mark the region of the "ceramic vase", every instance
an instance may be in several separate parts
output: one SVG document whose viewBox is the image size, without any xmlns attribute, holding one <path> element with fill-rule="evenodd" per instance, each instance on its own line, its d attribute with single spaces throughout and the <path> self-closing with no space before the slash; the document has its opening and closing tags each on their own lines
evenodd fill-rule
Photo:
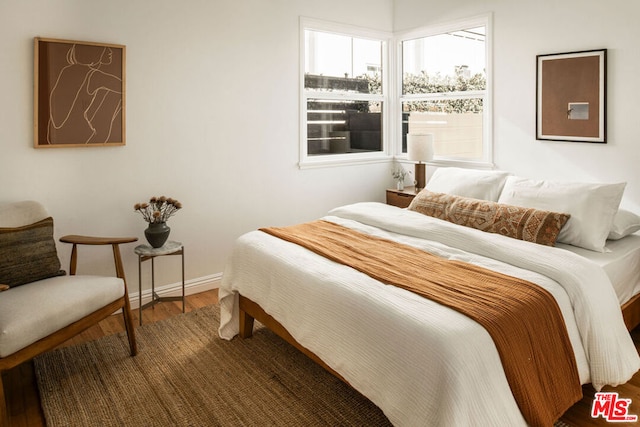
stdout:
<svg viewBox="0 0 640 427">
<path fill-rule="evenodd" d="M 145 236 L 149 244 L 154 248 L 158 248 L 162 247 L 167 240 L 169 236 L 170 232 L 170 227 L 164 222 L 157 223 L 149 223 L 148 229 L 145 229 Z"/>
</svg>

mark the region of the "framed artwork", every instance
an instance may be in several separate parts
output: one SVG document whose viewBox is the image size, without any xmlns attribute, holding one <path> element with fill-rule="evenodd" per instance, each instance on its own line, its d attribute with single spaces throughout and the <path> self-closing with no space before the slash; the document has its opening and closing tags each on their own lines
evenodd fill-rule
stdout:
<svg viewBox="0 0 640 427">
<path fill-rule="evenodd" d="M 536 138 L 540 140 L 551 140 L 600 143 L 606 143 L 606 49 L 578 52 L 538 55 L 537 60 Z"/>
<path fill-rule="evenodd" d="M 121 45 L 40 38 L 36 36 L 34 50 L 34 144 L 35 148 L 66 147 L 113 146 L 125 145 L 125 46 Z"/>
</svg>

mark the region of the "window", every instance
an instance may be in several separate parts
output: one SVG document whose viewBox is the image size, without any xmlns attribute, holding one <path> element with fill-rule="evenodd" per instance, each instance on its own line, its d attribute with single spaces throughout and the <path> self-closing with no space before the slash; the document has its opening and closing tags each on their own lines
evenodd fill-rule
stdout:
<svg viewBox="0 0 640 427">
<path fill-rule="evenodd" d="M 370 161 L 387 161 L 392 154 L 402 156 L 406 151 L 406 134 L 424 132 L 434 134 L 435 161 L 441 163 L 459 163 L 485 166 L 491 163 L 491 41 L 490 14 L 481 17 L 404 33 L 395 38 L 396 44 L 388 43 L 388 34 L 303 18 L 301 22 L 301 58 L 300 167 Z M 391 55 L 398 67 L 388 67 L 388 59 Z M 390 98 L 388 87 L 392 87 L 394 96 Z"/>
<path fill-rule="evenodd" d="M 387 110 L 385 74 L 384 66 L 387 57 L 385 36 L 376 33 L 364 32 L 337 25 L 303 19 L 301 27 L 303 40 L 301 44 L 303 63 L 301 123 L 301 166 L 317 164 L 368 160 L 386 157 L 385 128 Z"/>
<path fill-rule="evenodd" d="M 427 29 L 403 36 L 399 42 L 399 59 L 402 77 L 399 83 L 402 145 L 397 147 L 397 153 L 406 153 L 406 133 L 434 133 L 434 152 L 436 160 L 487 163 L 491 162 L 491 122 L 489 64 L 489 49 L 490 43 L 487 39 L 488 16 L 436 29 Z"/>
</svg>

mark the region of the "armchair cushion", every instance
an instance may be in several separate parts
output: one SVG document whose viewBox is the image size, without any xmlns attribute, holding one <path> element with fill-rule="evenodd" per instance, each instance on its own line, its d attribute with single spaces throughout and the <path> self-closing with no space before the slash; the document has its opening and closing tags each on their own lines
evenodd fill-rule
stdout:
<svg viewBox="0 0 640 427">
<path fill-rule="evenodd" d="M 0 228 L 0 284 L 5 284 L 12 287 L 51 277 L 64 275 L 57 253 L 55 242 L 53 238 L 53 219 L 49 217 L 32 224 L 18 227 L 6 228 Z"/>
<path fill-rule="evenodd" d="M 55 277 L 30 283 L 29 285 L 12 288 L 0 294 L 0 358 L 5 357 L 49 335 L 103 307 L 123 296 L 125 289 L 123 280 L 116 277 L 82 276 Z"/>
</svg>

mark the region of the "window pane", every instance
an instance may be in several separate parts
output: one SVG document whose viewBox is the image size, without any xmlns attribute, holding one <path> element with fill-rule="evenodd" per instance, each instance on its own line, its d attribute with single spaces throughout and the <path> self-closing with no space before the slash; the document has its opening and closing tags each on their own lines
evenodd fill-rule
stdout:
<svg viewBox="0 0 640 427">
<path fill-rule="evenodd" d="M 443 157 L 467 159 L 479 159 L 483 157 L 483 98 L 471 98 L 469 99 L 461 99 L 422 101 L 403 102 L 402 145 L 402 151 L 406 153 L 406 133 L 434 133 L 434 155 Z"/>
<path fill-rule="evenodd" d="M 305 88 L 332 91 L 381 94 L 382 55 L 382 41 L 363 39 L 341 35 L 309 30 L 305 30 Z"/>
<path fill-rule="evenodd" d="M 403 94 L 436 93 L 486 89 L 485 40 L 485 26 L 468 29 L 410 40 L 402 41 Z"/>
<path fill-rule="evenodd" d="M 360 152 L 382 151 L 382 106 L 381 102 L 308 99 L 307 104 L 307 133 L 308 155 L 338 154 Z"/>
</svg>

